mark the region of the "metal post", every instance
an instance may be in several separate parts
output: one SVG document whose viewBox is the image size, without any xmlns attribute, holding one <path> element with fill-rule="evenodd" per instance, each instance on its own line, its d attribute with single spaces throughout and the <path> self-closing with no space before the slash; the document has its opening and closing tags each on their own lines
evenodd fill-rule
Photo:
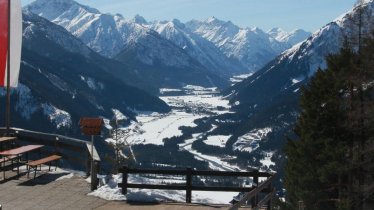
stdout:
<svg viewBox="0 0 374 210">
<path fill-rule="evenodd" d="M 96 175 L 95 177 L 95 173 L 94 169 L 95 171 L 94 156 L 94 149 L 93 151 L 94 145 L 94 137 L 92 134 L 91 139 L 91 189 L 92 191 L 95 190 L 96 186 L 95 185 L 96 181 L 95 179 Z"/>
<path fill-rule="evenodd" d="M 191 203 L 192 191 L 192 170 L 191 168 L 187 168 L 186 186 L 186 203 Z"/>
<path fill-rule="evenodd" d="M 6 132 L 8 136 L 10 132 L 10 46 L 11 42 L 10 40 L 11 32 L 10 34 L 11 26 L 11 2 L 12 1 L 8 0 L 8 44 L 7 69 L 7 88 L 6 107 Z"/>
</svg>

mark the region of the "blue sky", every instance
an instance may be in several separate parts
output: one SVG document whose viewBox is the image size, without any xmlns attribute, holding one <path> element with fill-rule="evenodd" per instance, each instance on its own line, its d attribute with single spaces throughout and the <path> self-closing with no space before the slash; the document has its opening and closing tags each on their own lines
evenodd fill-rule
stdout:
<svg viewBox="0 0 374 210">
<path fill-rule="evenodd" d="M 122 14 L 125 18 L 131 18 L 137 14 L 139 14 L 149 20 L 169 20 L 176 18 L 184 22 L 192 19 L 203 20 L 211 16 L 224 20 L 229 20 L 238 25 L 244 27 L 248 26 L 250 27 L 257 26 L 265 30 L 269 30 L 273 27 L 280 27 L 286 30 L 290 30 L 300 28 L 314 32 L 322 26 L 333 20 L 341 14 L 349 10 L 357 0 L 77 0 L 78 2 L 98 9 L 102 12 L 115 14 L 116 13 Z M 21 0 L 24 5 L 34 0 Z"/>
</svg>

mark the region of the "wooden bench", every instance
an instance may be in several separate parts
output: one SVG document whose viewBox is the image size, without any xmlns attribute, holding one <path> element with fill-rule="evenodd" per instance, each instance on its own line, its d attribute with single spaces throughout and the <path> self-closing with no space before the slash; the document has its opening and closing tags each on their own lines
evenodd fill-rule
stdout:
<svg viewBox="0 0 374 210">
<path fill-rule="evenodd" d="M 0 158 L 0 165 L 3 171 L 3 179 L 5 179 L 5 163 L 9 161 L 11 161 L 11 164 L 13 164 L 13 160 L 17 158 L 19 156 L 13 155 L 9 156 L 8 156 Z"/>
<path fill-rule="evenodd" d="M 26 163 L 27 167 L 28 175 L 27 175 L 29 179 L 29 177 L 30 169 L 33 168 L 34 170 L 34 180 L 36 176 L 37 167 L 42 165 L 43 164 L 49 163 L 49 172 L 51 168 L 51 163 L 54 162 L 55 162 L 55 167 L 56 165 L 55 171 L 57 168 L 57 161 L 61 159 L 62 157 L 58 155 L 52 155 L 38 160 L 36 160 Z"/>
</svg>

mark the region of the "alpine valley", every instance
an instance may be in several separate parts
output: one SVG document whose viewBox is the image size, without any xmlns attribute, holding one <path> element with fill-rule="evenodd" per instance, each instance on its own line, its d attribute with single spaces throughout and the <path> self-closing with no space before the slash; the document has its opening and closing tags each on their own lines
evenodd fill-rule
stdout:
<svg viewBox="0 0 374 210">
<path fill-rule="evenodd" d="M 71 0 L 37 0 L 23 8 L 23 51 L 19 87 L 12 92 L 12 126 L 41 131 L 52 131 L 72 136 L 80 136 L 78 121 L 81 116 L 102 116 L 107 125 L 112 116 L 127 116 L 130 120 L 122 129 L 139 127 L 142 131 L 128 138 L 140 167 L 173 167 L 224 170 L 244 170 L 255 167 L 268 171 L 276 171 L 281 174 L 284 159 L 282 149 L 288 137 L 292 137 L 292 128 L 298 116 L 298 102 L 301 87 L 306 84 L 319 67 L 325 68 L 324 56 L 340 50 L 343 36 L 348 32 L 349 17 L 357 15 L 354 8 L 312 34 L 301 29 L 287 32 L 279 28 L 264 31 L 257 27 L 242 28 L 229 21 L 224 21 L 211 17 L 204 21 L 194 20 L 184 23 L 176 19 L 165 21 L 148 21 L 138 15 L 131 19 L 126 19 L 121 15 L 103 14 L 98 10 Z M 364 9 L 373 14 L 374 1 L 367 1 Z M 1 91 L 1 103 L 5 103 L 5 92 Z"/>
</svg>

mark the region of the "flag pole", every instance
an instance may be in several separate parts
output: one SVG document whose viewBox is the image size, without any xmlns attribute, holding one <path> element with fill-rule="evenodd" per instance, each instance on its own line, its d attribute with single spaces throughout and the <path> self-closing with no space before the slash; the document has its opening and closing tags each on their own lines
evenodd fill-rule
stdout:
<svg viewBox="0 0 374 210">
<path fill-rule="evenodd" d="M 10 46 L 11 32 L 10 34 L 11 26 L 11 0 L 8 0 L 8 44 L 7 69 L 7 88 L 6 107 L 6 127 L 7 135 L 9 135 L 10 131 L 10 53 Z"/>
</svg>

